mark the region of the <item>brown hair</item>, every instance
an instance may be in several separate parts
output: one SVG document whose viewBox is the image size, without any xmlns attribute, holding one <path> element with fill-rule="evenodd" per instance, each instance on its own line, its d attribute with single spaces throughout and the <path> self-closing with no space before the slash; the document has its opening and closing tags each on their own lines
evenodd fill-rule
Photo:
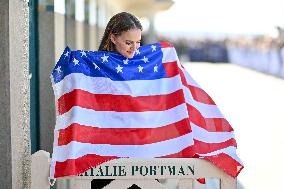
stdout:
<svg viewBox="0 0 284 189">
<path fill-rule="evenodd" d="M 111 34 L 117 36 L 121 35 L 122 32 L 127 31 L 131 29 L 140 29 L 142 32 L 142 26 L 139 20 L 133 15 L 129 13 L 125 12 L 121 12 L 113 16 L 108 23 L 104 32 L 98 51 L 115 51 L 115 46 L 111 40 L 110 37 Z"/>
</svg>

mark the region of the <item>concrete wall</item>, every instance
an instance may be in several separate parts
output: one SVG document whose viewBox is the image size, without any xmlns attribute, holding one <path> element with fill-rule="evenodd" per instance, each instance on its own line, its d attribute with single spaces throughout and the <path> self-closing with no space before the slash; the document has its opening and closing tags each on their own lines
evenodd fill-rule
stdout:
<svg viewBox="0 0 284 189">
<path fill-rule="evenodd" d="M 14 0 L 15 1 L 3 0 L 0 3 L 0 55 L 0 107 L 0 164 L 0 188 L 11 189 L 20 189 L 24 188 L 29 189 L 31 181 L 30 174 L 30 160 L 31 156 L 30 145 L 29 112 L 29 58 L 29 24 L 28 5 L 26 1 Z"/>
</svg>

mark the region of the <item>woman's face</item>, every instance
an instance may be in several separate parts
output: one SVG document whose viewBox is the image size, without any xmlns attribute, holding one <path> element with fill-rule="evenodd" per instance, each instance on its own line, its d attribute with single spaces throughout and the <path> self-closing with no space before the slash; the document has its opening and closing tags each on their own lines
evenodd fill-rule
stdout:
<svg viewBox="0 0 284 189">
<path fill-rule="evenodd" d="M 133 58 L 134 55 L 136 50 L 140 47 L 141 37 L 141 30 L 139 29 L 130 29 L 130 30 L 123 32 L 118 36 L 111 34 L 111 40 L 115 45 L 117 52 L 118 52 L 122 55 L 128 58 Z"/>
</svg>

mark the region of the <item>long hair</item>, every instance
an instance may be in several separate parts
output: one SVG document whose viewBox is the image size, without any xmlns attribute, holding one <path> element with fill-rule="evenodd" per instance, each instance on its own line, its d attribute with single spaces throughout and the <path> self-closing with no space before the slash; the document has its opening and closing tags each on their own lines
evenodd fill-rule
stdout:
<svg viewBox="0 0 284 189">
<path fill-rule="evenodd" d="M 112 34 L 116 36 L 122 35 L 120 34 L 131 29 L 140 29 L 142 32 L 142 26 L 139 20 L 133 15 L 129 13 L 125 12 L 121 12 L 113 16 L 108 23 L 104 32 L 98 51 L 115 51 L 115 46 L 111 40 L 110 35 Z"/>
</svg>

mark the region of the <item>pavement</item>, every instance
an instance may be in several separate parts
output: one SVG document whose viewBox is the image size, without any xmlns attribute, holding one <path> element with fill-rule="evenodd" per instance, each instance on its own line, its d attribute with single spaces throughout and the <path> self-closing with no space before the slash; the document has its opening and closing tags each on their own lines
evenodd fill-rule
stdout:
<svg viewBox="0 0 284 189">
<path fill-rule="evenodd" d="M 223 114 L 233 127 L 235 131 L 235 135 L 238 145 L 238 155 L 242 160 L 245 167 L 238 177 L 238 189 L 280 189 L 284 188 L 283 184 L 284 168 L 284 79 L 279 78 L 236 65 L 230 64 L 198 63 L 183 63 L 186 69 L 201 86 L 213 99 Z M 213 188 L 208 186 L 206 189 Z"/>
</svg>

